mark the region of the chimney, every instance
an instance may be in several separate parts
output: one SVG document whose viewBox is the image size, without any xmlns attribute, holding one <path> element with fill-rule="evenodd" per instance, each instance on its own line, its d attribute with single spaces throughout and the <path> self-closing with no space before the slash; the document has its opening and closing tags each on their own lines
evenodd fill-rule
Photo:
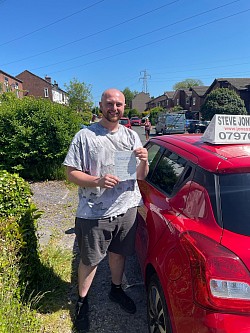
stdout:
<svg viewBox="0 0 250 333">
<path fill-rule="evenodd" d="M 51 83 L 51 77 L 50 77 L 46 75 L 45 78 L 46 81 L 50 83 Z"/>
</svg>

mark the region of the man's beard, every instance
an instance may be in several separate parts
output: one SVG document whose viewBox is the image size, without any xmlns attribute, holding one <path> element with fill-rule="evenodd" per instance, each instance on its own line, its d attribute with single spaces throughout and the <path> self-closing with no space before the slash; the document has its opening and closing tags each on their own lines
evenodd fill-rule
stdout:
<svg viewBox="0 0 250 333">
<path fill-rule="evenodd" d="M 119 113 L 114 116 L 112 115 L 108 112 L 105 114 L 103 113 L 104 118 L 110 122 L 115 123 L 119 121 L 121 117 L 121 114 Z"/>
</svg>

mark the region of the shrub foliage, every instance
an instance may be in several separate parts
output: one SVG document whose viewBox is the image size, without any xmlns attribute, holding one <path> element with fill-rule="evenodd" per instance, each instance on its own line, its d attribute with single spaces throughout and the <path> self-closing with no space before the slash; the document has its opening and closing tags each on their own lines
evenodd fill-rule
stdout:
<svg viewBox="0 0 250 333">
<path fill-rule="evenodd" d="M 67 107 L 42 99 L 37 99 L 29 97 L 24 97 L 23 99 L 3 97 L 0 106 L 0 130 L 1 134 L 0 141 L 0 168 L 10 171 L 18 171 L 21 177 L 31 180 L 60 179 L 64 177 L 63 169 L 61 165 L 66 154 L 70 143 L 75 133 L 79 130 L 82 119 L 76 112 Z"/>
<path fill-rule="evenodd" d="M 247 112 L 243 101 L 236 92 L 227 88 L 219 88 L 212 91 L 207 97 L 204 103 L 201 108 L 201 112 L 202 116 L 205 120 L 211 120 L 215 114 L 229 114 L 240 115 L 247 114 Z"/>
<path fill-rule="evenodd" d="M 37 233 L 37 219 L 40 215 L 35 206 L 30 200 L 32 194 L 28 183 L 16 174 L 11 174 L 4 170 L 0 170 L 0 217 L 1 221 L 0 228 L 1 247 L 0 249 L 1 253 L 9 253 L 10 257 L 14 253 L 15 262 L 17 260 L 18 267 L 19 285 L 21 291 L 32 289 L 37 284 L 39 273 L 39 267 L 40 263 L 38 247 Z M 9 265 L 5 262 L 1 261 L 1 271 Z M 13 250 L 11 254 L 11 249 Z"/>
<path fill-rule="evenodd" d="M 38 332 L 39 325 L 34 315 L 34 311 L 31 310 L 28 303 L 22 304 L 23 300 L 30 300 L 30 295 L 36 288 L 38 282 L 41 263 L 40 262 L 37 235 L 36 237 L 37 226 L 36 222 L 40 214 L 30 200 L 32 194 L 28 183 L 16 174 L 11 174 L 4 170 L 0 170 L 0 273 L 0 332 Z"/>
</svg>

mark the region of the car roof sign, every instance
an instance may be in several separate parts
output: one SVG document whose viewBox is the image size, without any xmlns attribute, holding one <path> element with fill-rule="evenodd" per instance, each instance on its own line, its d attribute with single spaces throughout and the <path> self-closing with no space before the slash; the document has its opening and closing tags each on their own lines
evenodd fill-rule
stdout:
<svg viewBox="0 0 250 333">
<path fill-rule="evenodd" d="M 210 123 L 206 129 L 201 139 L 203 142 L 207 142 L 213 144 L 245 144 L 243 143 L 250 144 L 250 115 L 233 115 L 219 114 L 215 114 Z"/>
</svg>

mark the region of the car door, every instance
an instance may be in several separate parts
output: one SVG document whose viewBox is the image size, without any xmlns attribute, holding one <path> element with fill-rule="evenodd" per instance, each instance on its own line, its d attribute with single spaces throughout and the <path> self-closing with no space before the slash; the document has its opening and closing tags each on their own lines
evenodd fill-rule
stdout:
<svg viewBox="0 0 250 333">
<path fill-rule="evenodd" d="M 168 148 L 155 144 L 147 145 L 149 157 L 149 173 L 147 177 L 144 181 L 139 181 L 139 184 L 143 199 L 144 205 L 138 209 L 138 235 L 137 245 L 139 244 L 141 260 L 144 261 L 147 255 L 154 247 L 161 237 L 166 232 L 172 233 L 170 223 L 180 215 L 184 208 L 187 197 L 192 175 L 192 168 L 187 164 L 187 160 Z M 169 241 L 172 240 L 170 236 Z"/>
</svg>

